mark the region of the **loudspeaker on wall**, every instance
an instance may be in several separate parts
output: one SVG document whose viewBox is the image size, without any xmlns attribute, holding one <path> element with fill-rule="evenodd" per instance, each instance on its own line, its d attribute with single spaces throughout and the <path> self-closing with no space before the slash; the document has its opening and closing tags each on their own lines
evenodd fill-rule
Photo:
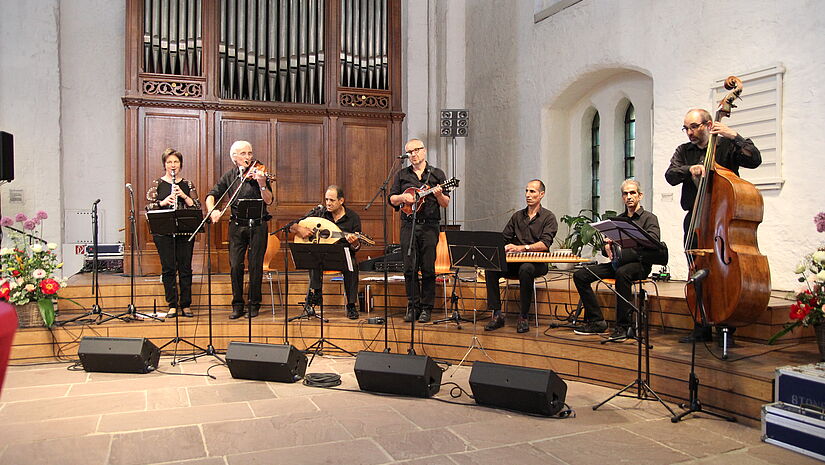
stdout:
<svg viewBox="0 0 825 465">
<path fill-rule="evenodd" d="M 226 354 L 226 362 L 233 378 L 292 383 L 302 379 L 306 373 L 307 363 L 307 356 L 291 345 L 283 345 L 256 343 L 230 342 Z"/>
<path fill-rule="evenodd" d="M 14 178 L 14 146 L 12 134 L 6 132 L 0 131 L 0 181 L 12 181 Z"/>
<path fill-rule="evenodd" d="M 160 356 L 160 350 L 152 342 L 145 338 L 83 337 L 79 345 L 78 354 L 84 370 L 88 372 L 137 373 L 149 373 L 157 368 Z"/>
<path fill-rule="evenodd" d="M 442 376 L 442 370 L 430 357 L 413 355 L 360 351 L 357 356 L 354 370 L 360 389 L 366 391 L 387 393 L 427 398 L 439 392 Z"/>
<path fill-rule="evenodd" d="M 567 388 L 566 383 L 556 374 L 550 370 L 532 368 L 476 361 L 473 365 L 469 381 L 475 400 L 478 404 L 551 416 L 560 412 L 564 407 Z"/>
</svg>

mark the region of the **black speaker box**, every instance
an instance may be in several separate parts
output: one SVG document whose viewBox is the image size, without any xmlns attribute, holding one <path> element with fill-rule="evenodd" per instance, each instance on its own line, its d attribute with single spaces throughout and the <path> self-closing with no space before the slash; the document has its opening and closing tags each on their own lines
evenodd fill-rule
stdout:
<svg viewBox="0 0 825 465">
<path fill-rule="evenodd" d="M 442 370 L 429 356 L 422 356 L 361 351 L 357 356 L 354 370 L 360 389 L 364 391 L 380 392 L 426 398 L 435 394 L 439 391 L 442 377 Z"/>
<path fill-rule="evenodd" d="M 84 370 L 88 372 L 137 373 L 149 373 L 157 368 L 160 356 L 160 350 L 152 342 L 145 338 L 83 337 L 79 345 L 78 354 Z"/>
<path fill-rule="evenodd" d="M 473 365 L 469 381 L 475 400 L 478 404 L 551 416 L 556 414 L 563 409 L 567 388 L 566 383 L 552 371 L 548 370 L 476 361 Z"/>
<path fill-rule="evenodd" d="M 6 132 L 0 131 L 0 181 L 12 181 L 14 178 L 14 147 L 12 134 Z"/>
<path fill-rule="evenodd" d="M 307 363 L 307 356 L 291 345 L 281 345 L 257 343 L 230 342 L 226 354 L 226 361 L 232 377 L 238 379 L 246 379 L 292 383 L 302 379 L 306 373 Z"/>
</svg>

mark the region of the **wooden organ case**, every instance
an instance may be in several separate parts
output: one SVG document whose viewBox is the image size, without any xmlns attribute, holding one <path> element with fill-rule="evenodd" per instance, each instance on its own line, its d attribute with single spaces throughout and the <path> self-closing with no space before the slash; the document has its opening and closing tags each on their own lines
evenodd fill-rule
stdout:
<svg viewBox="0 0 825 465">
<path fill-rule="evenodd" d="M 164 173 L 160 155 L 168 146 L 177 149 L 184 157 L 181 175 L 195 184 L 201 203 L 220 176 L 231 167 L 229 148 L 234 140 L 250 140 L 255 155 L 277 179 L 270 232 L 299 217 L 322 201 L 326 185 L 337 184 L 345 189 L 346 204 L 361 216 L 364 233 L 382 238 L 382 206 L 379 200 L 369 211 L 362 210 L 383 181 L 402 145 L 400 0 L 127 0 L 125 107 L 125 180 L 134 186 L 137 218 L 137 241 L 142 255 L 139 274 L 159 274 L 159 261 L 145 218 L 146 193 L 153 181 Z M 211 231 L 213 272 L 228 272 L 227 213 Z M 205 272 L 206 235 L 198 237 L 192 271 Z M 383 242 L 359 252 L 359 259 L 382 254 Z M 397 216 L 388 211 L 390 239 L 398 234 Z M 277 256 L 274 265 L 283 268 L 283 256 Z M 125 212 L 128 226 L 129 199 L 127 195 Z M 132 239 L 127 233 L 127 248 Z"/>
</svg>

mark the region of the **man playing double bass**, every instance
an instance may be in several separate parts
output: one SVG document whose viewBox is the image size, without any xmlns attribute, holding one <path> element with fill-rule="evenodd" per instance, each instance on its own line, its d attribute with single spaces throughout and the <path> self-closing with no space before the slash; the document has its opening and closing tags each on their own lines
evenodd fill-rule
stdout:
<svg viewBox="0 0 825 465">
<path fill-rule="evenodd" d="M 680 203 L 686 214 L 683 224 L 685 243 L 687 243 L 689 226 L 695 199 L 698 191 L 698 182 L 705 172 L 703 163 L 711 134 L 718 134 L 715 159 L 716 163 L 730 170 L 738 176 L 740 167 L 757 168 L 762 161 L 760 152 L 749 138 L 745 138 L 721 122 L 715 121 L 706 109 L 692 109 L 685 115 L 683 129 L 690 141 L 677 147 L 664 176 L 670 185 L 682 184 Z M 711 339 L 710 327 L 701 327 L 697 326 L 692 334 L 680 340 L 680 342 L 692 342 L 694 337 L 698 341 L 707 341 Z M 696 242 L 694 237 L 690 242 Z"/>
</svg>

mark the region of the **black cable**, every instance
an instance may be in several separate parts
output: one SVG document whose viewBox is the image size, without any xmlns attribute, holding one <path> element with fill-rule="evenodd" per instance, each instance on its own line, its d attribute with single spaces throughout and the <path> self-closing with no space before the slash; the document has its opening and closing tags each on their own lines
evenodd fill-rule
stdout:
<svg viewBox="0 0 825 465">
<path fill-rule="evenodd" d="M 161 371 L 160 369 L 156 368 L 152 371 L 159 373 L 168 375 L 189 376 L 204 377 L 208 377 L 212 379 L 216 379 L 216 377 L 208 373 L 208 369 L 206 374 L 202 374 L 198 373 L 178 373 Z"/>
<path fill-rule="evenodd" d="M 209 371 L 213 368 L 221 366 L 227 366 L 227 364 L 225 363 L 219 363 L 211 366 L 206 370 L 206 374 L 209 375 Z M 214 376 L 213 379 L 215 379 Z"/>
<path fill-rule="evenodd" d="M 304 378 L 303 383 L 304 385 L 312 387 L 327 388 L 338 386 L 342 384 L 341 376 L 335 373 L 307 373 Z"/>
</svg>

